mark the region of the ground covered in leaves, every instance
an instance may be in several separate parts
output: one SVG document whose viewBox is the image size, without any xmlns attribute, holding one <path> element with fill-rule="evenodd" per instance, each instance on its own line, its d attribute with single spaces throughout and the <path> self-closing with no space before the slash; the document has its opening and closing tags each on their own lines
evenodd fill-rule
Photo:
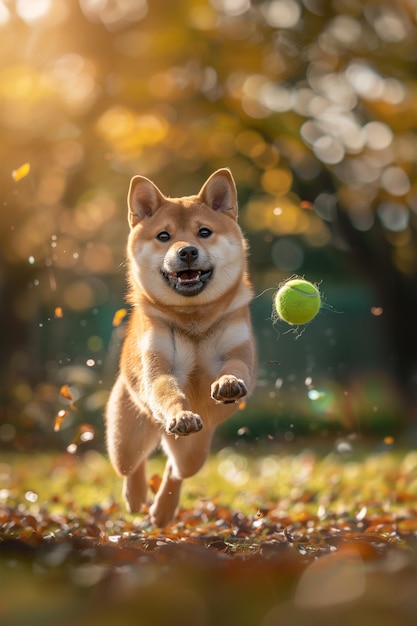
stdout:
<svg viewBox="0 0 417 626">
<path fill-rule="evenodd" d="M 120 482 L 101 453 L 91 450 L 78 457 L 67 455 L 5 455 L 0 464 L 0 623 L 5 626 L 46 624 L 87 626 L 123 624 L 197 626 L 221 625 L 260 626 L 314 624 L 396 625 L 417 624 L 417 451 L 395 450 L 390 446 L 354 451 L 348 443 L 321 454 L 305 449 L 279 454 L 270 451 L 254 456 L 228 447 L 213 455 L 203 472 L 186 483 L 178 519 L 164 530 L 151 527 L 146 516 L 128 516 L 119 497 Z M 151 462 L 150 495 L 163 463 L 158 457 Z"/>
</svg>

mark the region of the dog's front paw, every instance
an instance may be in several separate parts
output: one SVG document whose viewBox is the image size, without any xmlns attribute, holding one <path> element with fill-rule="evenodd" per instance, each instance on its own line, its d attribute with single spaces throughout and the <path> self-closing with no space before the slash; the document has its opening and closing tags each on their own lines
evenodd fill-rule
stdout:
<svg viewBox="0 0 417 626">
<path fill-rule="evenodd" d="M 243 397 L 247 395 L 247 389 L 243 380 L 239 379 L 232 375 L 223 375 L 211 385 L 211 396 L 216 402 L 227 403 L 234 403 L 239 401 Z"/>
<path fill-rule="evenodd" d="M 203 427 L 203 423 L 199 415 L 195 414 L 190 411 L 182 411 L 172 420 L 168 426 L 168 432 L 175 435 L 185 436 L 200 431 Z"/>
</svg>

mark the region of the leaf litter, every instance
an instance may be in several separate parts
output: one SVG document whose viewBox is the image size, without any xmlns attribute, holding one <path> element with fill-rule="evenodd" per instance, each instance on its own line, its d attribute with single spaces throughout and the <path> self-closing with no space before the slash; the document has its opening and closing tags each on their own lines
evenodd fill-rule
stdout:
<svg viewBox="0 0 417 626">
<path fill-rule="evenodd" d="M 375 618 L 365 620 L 367 624 L 402 624 L 417 610 L 417 600 L 414 591 L 417 580 L 417 454 L 412 452 L 371 454 L 360 460 L 345 461 L 333 454 L 320 459 L 311 453 L 277 459 L 277 473 L 266 480 L 259 472 L 259 467 L 271 467 L 271 457 L 250 460 L 254 486 L 245 486 L 246 508 L 234 508 L 218 473 L 218 462 L 213 457 L 209 471 L 190 488 L 176 520 L 164 529 L 152 527 L 145 508 L 143 515 L 134 516 L 127 514 L 121 501 L 109 498 L 115 484 L 100 473 L 106 462 L 101 459 L 95 472 L 84 459 L 71 456 L 16 462 L 10 455 L 0 468 L 5 488 L 0 485 L 0 575 L 8 581 L 0 595 L 1 624 L 35 623 L 38 615 L 46 615 L 51 623 L 70 623 L 68 615 L 76 613 L 77 624 L 106 624 L 140 612 L 143 624 L 231 624 L 270 626 L 281 621 L 291 626 L 308 617 L 310 623 L 332 624 L 332 610 L 348 620 L 371 613 Z M 159 475 L 155 473 L 149 479 L 150 492 L 158 489 Z M 35 598 L 25 589 L 28 584 L 38 586 Z M 24 622 L 24 597 L 32 611 Z M 210 495 L 204 496 L 204 481 L 208 481 Z M 83 479 L 88 496 L 80 497 Z M 42 486 L 50 479 L 51 489 Z"/>
</svg>

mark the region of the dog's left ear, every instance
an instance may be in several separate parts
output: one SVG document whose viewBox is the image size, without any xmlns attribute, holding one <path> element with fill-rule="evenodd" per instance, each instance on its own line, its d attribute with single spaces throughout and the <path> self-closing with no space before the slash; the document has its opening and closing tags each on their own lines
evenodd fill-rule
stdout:
<svg viewBox="0 0 417 626">
<path fill-rule="evenodd" d="M 147 178 L 142 176 L 135 176 L 131 179 L 128 195 L 128 220 L 131 227 L 132 228 L 146 217 L 149 217 L 154 214 L 166 199 L 155 184 Z"/>
<path fill-rule="evenodd" d="M 211 175 L 199 192 L 199 197 L 211 208 L 216 211 L 221 211 L 236 220 L 238 212 L 237 197 L 237 192 L 235 183 L 232 175 L 229 169 L 224 168 L 218 170 Z"/>
</svg>

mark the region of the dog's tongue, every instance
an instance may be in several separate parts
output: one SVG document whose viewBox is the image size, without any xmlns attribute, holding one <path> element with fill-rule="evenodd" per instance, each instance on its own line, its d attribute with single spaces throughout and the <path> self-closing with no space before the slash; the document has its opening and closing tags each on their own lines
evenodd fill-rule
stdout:
<svg viewBox="0 0 417 626">
<path fill-rule="evenodd" d="M 187 270 L 177 274 L 178 281 L 181 283 L 194 282 L 198 279 L 200 274 L 199 271 L 193 270 Z"/>
<path fill-rule="evenodd" d="M 200 271 L 196 270 L 186 270 L 176 273 L 171 273 L 169 276 L 171 280 L 175 280 L 182 284 L 190 282 L 194 282 L 198 280 L 200 276 Z"/>
</svg>

